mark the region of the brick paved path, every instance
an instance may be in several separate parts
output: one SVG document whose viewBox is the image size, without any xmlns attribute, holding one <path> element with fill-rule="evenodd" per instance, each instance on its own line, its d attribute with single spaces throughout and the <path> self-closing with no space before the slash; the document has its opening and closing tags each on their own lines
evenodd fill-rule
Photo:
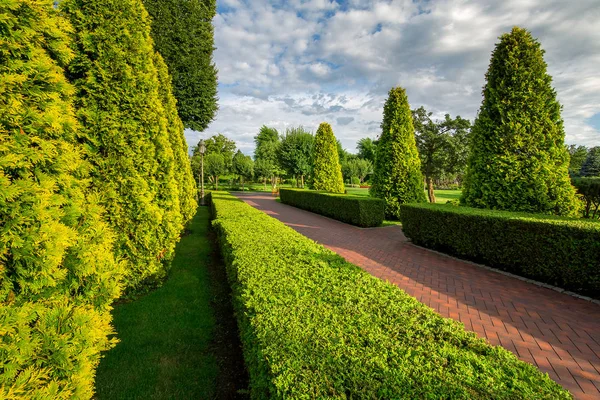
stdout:
<svg viewBox="0 0 600 400">
<path fill-rule="evenodd" d="M 600 306 L 547 289 L 415 246 L 408 242 L 399 226 L 362 229 L 276 202 L 269 194 L 249 193 L 235 193 L 238 197 L 255 207 L 278 219 L 302 234 L 324 245 L 375 276 L 395 284 L 442 315 L 462 322 L 466 328 L 489 340 L 493 345 L 501 345 L 525 361 L 535 365 L 574 394 L 577 399 L 600 399 Z"/>
</svg>

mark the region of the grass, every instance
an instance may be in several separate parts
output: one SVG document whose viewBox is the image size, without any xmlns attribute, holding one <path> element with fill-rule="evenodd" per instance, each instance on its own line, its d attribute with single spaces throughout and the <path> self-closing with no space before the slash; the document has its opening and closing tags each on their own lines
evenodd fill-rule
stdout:
<svg viewBox="0 0 600 400">
<path fill-rule="evenodd" d="M 149 294 L 134 301 L 117 305 L 114 311 L 114 324 L 120 343 L 105 355 L 98 368 L 96 381 L 97 399 L 200 399 L 229 398 L 245 385 L 242 359 L 230 302 L 229 291 L 223 267 L 215 256 L 212 242 L 209 236 L 209 211 L 207 207 L 200 207 L 190 226 L 190 233 L 179 242 L 169 278 L 162 287 Z"/>
<path fill-rule="evenodd" d="M 462 193 L 462 190 L 436 190 L 434 191 L 436 198 L 436 203 L 440 203 L 444 204 L 448 201 L 453 200 L 459 200 Z M 347 193 L 349 194 L 363 196 L 369 196 L 369 188 L 358 188 L 346 187 Z"/>
</svg>

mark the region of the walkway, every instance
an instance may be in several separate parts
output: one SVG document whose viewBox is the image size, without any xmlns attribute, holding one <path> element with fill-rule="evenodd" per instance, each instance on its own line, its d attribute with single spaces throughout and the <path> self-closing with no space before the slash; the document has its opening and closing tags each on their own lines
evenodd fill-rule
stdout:
<svg viewBox="0 0 600 400">
<path fill-rule="evenodd" d="M 235 193 L 239 198 L 283 222 L 300 233 L 324 245 L 375 276 L 395 284 L 442 315 L 462 322 L 466 328 L 489 340 L 493 345 L 501 345 L 525 361 L 536 365 L 573 394 L 578 399 L 600 399 L 600 306 L 544 288 L 412 245 L 406 238 L 398 226 L 362 229 L 276 202 L 270 194 L 250 193 Z"/>
</svg>

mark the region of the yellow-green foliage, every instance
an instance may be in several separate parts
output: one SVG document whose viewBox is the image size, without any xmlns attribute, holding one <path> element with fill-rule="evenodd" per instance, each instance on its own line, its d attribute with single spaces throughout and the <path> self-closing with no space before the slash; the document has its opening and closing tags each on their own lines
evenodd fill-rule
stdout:
<svg viewBox="0 0 600 400">
<path fill-rule="evenodd" d="M 107 337 L 112 332 L 110 310 L 110 304 L 120 293 L 121 266 L 113 257 L 114 235 L 103 221 L 104 211 L 98 204 L 98 193 L 90 189 L 88 174 L 91 166 L 83 160 L 84 150 L 76 138 L 78 127 L 71 101 L 74 90 L 65 79 L 62 68 L 72 57 L 67 35 L 71 26 L 54 11 L 52 0 L 6 0 L 0 3 L 0 323 L 0 398 L 54 399 L 89 398 L 93 395 L 93 379 L 100 352 L 111 347 L 115 342 Z"/>
<path fill-rule="evenodd" d="M 421 164 L 416 144 L 412 117 L 406 93 L 403 88 L 397 87 L 390 90 L 388 98 L 384 106 L 382 133 L 377 146 L 376 157 L 373 176 L 371 182 L 370 194 L 374 197 L 383 198 L 386 202 L 386 214 L 389 218 L 400 219 L 400 204 L 425 201 L 424 185 L 421 170 Z"/>
<path fill-rule="evenodd" d="M 125 283 L 129 291 L 143 291 L 163 278 L 182 226 L 183 219 L 180 214 L 177 167 L 170 141 L 169 122 L 161 100 L 159 76 L 155 63 L 155 54 L 150 36 L 149 18 L 140 0 L 65 0 L 60 2 L 61 9 L 70 19 L 75 31 L 74 41 L 77 45 L 75 59 L 68 65 L 69 76 L 78 90 L 77 115 L 82 126 L 81 139 L 90 149 L 90 160 L 93 165 L 93 183 L 105 196 L 105 204 L 109 223 L 117 234 L 117 256 L 125 260 L 127 275 Z"/>
<path fill-rule="evenodd" d="M 175 163 L 174 167 L 178 188 L 180 202 L 179 207 L 184 223 L 188 223 L 195 214 L 197 206 L 195 198 L 196 192 L 196 184 L 192 173 L 191 166 L 188 155 L 188 146 L 184 134 L 184 129 L 183 124 L 177 113 L 176 100 L 171 90 L 171 78 L 169 74 L 168 69 L 160 54 L 156 53 L 155 58 L 155 63 L 157 67 L 160 84 L 159 90 L 167 119 L 167 125 Z"/>
<path fill-rule="evenodd" d="M 313 152 L 314 156 L 313 187 L 316 190 L 321 190 L 334 193 L 344 193 L 345 190 L 337 146 L 337 143 L 331 127 L 328 123 L 321 123 L 316 133 Z"/>
</svg>

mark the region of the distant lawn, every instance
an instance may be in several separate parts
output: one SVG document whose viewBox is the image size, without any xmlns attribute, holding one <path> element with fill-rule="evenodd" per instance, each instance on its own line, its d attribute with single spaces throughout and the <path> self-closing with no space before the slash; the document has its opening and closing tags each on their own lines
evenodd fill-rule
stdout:
<svg viewBox="0 0 600 400">
<path fill-rule="evenodd" d="M 231 398 L 237 396 L 236 391 L 244 387 L 244 374 L 236 327 L 230 307 L 229 292 L 224 272 L 219 273 L 214 271 L 224 268 L 214 256 L 211 242 L 208 236 L 208 207 L 200 207 L 190 227 L 190 234 L 182 238 L 177 248 L 170 277 L 161 288 L 132 302 L 118 305 L 114 311 L 114 323 L 120 343 L 105 355 L 98 368 L 96 381 L 97 399 L 198 399 Z"/>
<path fill-rule="evenodd" d="M 450 200 L 459 200 L 462 193 L 462 190 L 436 190 L 434 191 L 436 198 L 436 203 L 445 203 Z M 346 187 L 347 193 L 349 194 L 363 196 L 369 196 L 369 188 L 358 188 Z"/>
</svg>

